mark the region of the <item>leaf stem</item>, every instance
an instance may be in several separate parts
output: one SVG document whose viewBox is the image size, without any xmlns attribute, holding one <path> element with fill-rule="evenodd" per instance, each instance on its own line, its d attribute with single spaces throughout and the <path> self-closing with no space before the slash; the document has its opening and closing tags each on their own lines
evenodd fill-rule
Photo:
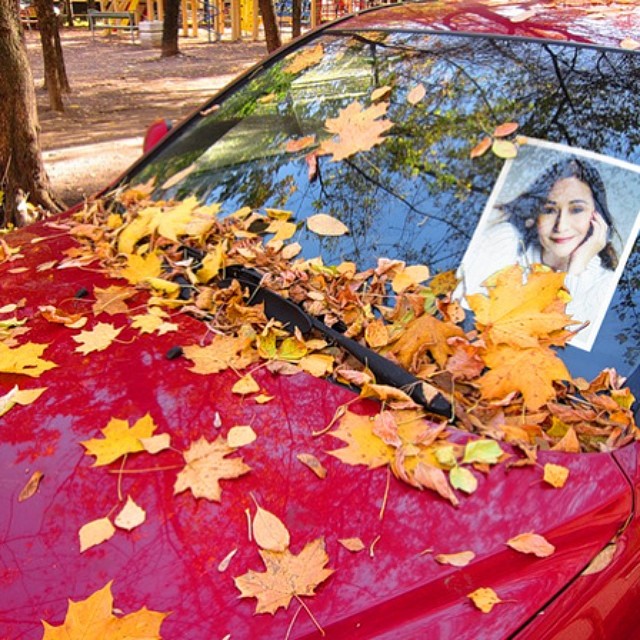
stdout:
<svg viewBox="0 0 640 640">
<path fill-rule="evenodd" d="M 300 606 L 299 606 L 292 618 L 288 627 L 287 630 L 284 640 L 289 640 L 294 624 L 301 610 L 303 609 L 302 605 Z"/>
<path fill-rule="evenodd" d="M 138 474 L 151 472 L 158 471 L 162 471 L 173 470 L 183 468 L 184 465 L 171 465 L 167 466 L 135 469 L 129 469 L 125 470 L 121 468 L 120 470 L 109 470 L 109 473 L 124 475 L 125 474 Z"/>
<path fill-rule="evenodd" d="M 385 490 L 382 503 L 379 514 L 379 520 L 382 521 L 384 516 L 388 499 L 390 488 L 391 474 L 391 470 L 389 466 L 387 466 L 387 473 Z"/>
<path fill-rule="evenodd" d="M 296 594 L 294 594 L 295 599 L 299 602 L 301 606 L 306 612 L 322 636 L 326 635 L 324 630 L 315 617 L 309 608 L 300 597 Z"/>
</svg>

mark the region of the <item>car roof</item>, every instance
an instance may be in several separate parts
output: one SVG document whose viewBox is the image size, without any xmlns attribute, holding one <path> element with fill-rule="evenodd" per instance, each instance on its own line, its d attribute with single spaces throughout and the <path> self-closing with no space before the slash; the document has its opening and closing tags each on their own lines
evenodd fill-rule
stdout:
<svg viewBox="0 0 640 640">
<path fill-rule="evenodd" d="M 562 3 L 530 1 L 516 2 L 509 0 L 434 0 L 422 2 L 401 4 L 381 7 L 355 15 L 335 25 L 341 29 L 358 30 L 366 29 L 438 31 L 499 35 L 594 44 L 605 47 L 632 49 L 640 47 L 640 4 L 635 0 L 610 3 L 595 3 L 581 0 L 571 0 Z"/>
</svg>

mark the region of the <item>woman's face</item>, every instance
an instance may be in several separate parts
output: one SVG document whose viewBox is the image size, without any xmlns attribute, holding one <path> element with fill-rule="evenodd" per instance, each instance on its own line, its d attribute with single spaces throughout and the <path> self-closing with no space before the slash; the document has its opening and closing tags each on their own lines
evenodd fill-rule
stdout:
<svg viewBox="0 0 640 640">
<path fill-rule="evenodd" d="M 542 250 L 543 261 L 550 266 L 556 268 L 565 268 L 573 253 L 582 243 L 586 238 L 591 228 L 596 210 L 592 192 L 587 184 L 574 177 L 569 177 L 557 181 L 550 191 L 537 222 L 538 235 Z"/>
</svg>

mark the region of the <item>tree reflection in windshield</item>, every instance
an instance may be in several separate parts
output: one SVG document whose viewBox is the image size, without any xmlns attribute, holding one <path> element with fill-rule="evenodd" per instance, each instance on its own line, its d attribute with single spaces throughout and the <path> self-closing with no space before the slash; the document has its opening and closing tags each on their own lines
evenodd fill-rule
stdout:
<svg viewBox="0 0 640 640">
<path fill-rule="evenodd" d="M 182 199 L 195 194 L 202 203 L 221 203 L 224 214 L 244 206 L 290 209 L 297 223 L 318 212 L 329 213 L 344 222 L 352 232 L 344 238 L 318 238 L 301 224 L 295 238 L 308 258 L 321 255 L 326 265 L 352 259 L 362 268 L 374 265 L 380 256 L 429 265 L 434 272 L 457 268 L 504 162 L 491 152 L 472 160 L 469 152 L 480 138 L 504 122 L 518 122 L 520 134 L 566 144 L 636 163 L 640 162 L 640 58 L 635 54 L 561 44 L 445 34 L 364 32 L 347 34 L 335 31 L 304 47 L 278 60 L 247 81 L 226 100 L 186 126 L 179 137 L 157 154 L 132 180 L 135 184 L 156 178 L 155 199 Z M 324 124 L 355 100 L 365 107 L 377 99 L 389 102 L 387 117 L 395 123 L 383 143 L 335 163 L 330 156 L 318 156 L 316 172 L 310 172 L 307 155 L 314 147 L 288 153 L 286 142 L 314 135 L 318 143 L 330 136 Z M 629 365 L 635 360 L 638 340 L 629 329 L 636 331 L 638 260 L 635 250 L 614 302 L 594 350 L 602 353 L 606 363 L 590 354 L 570 354 L 585 376 L 612 362 L 612 350 Z M 409 95 L 419 86 L 425 91 L 417 102 Z"/>
</svg>

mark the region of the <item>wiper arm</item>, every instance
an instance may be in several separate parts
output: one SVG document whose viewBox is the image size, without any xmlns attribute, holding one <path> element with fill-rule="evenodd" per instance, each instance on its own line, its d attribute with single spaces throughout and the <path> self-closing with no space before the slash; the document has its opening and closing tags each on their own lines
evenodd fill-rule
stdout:
<svg viewBox="0 0 640 640">
<path fill-rule="evenodd" d="M 250 303 L 264 303 L 264 311 L 266 316 L 280 321 L 288 331 L 292 332 L 297 328 L 304 334 L 308 334 L 312 328 L 346 350 L 370 370 L 378 382 L 400 389 L 406 393 L 416 402 L 431 412 L 451 419 L 453 414 L 451 405 L 439 391 L 433 398 L 427 400 L 422 385 L 424 381 L 418 378 L 400 366 L 327 325 L 318 318 L 304 311 L 299 305 L 271 290 L 262 286 L 262 279 L 259 273 L 241 266 L 230 266 L 225 269 L 226 279 L 234 279 L 250 290 Z"/>
</svg>

